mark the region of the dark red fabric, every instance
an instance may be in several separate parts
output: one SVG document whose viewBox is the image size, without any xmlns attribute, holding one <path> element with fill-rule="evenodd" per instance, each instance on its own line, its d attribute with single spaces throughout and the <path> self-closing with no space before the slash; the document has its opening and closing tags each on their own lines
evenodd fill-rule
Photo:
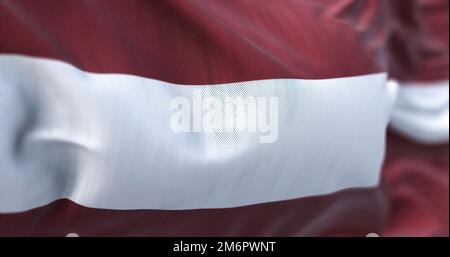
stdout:
<svg viewBox="0 0 450 257">
<path fill-rule="evenodd" d="M 439 146 L 419 145 L 402 138 L 392 133 L 388 138 L 387 157 L 383 171 L 383 181 L 385 192 L 389 197 L 389 224 L 383 233 L 388 236 L 449 236 L 449 148 L 447 143 Z"/>
<path fill-rule="evenodd" d="M 294 200 L 254 205 L 235 208 L 176 211 L 150 210 L 141 210 L 131 211 L 95 209 L 83 207 L 68 200 L 59 200 L 51 204 L 28 212 L 16 214 L 0 215 L 0 236 L 64 236 L 72 231 L 82 236 L 302 236 L 343 235 L 364 236 L 368 233 L 373 232 L 381 233 L 387 222 L 387 209 L 386 200 L 382 190 L 378 189 L 353 189 L 325 196 L 311 197 Z"/>
<path fill-rule="evenodd" d="M 149 1 L 144 0 L 130 1 L 45 0 L 39 1 L 8 0 L 0 2 L 0 35 L 4 35 L 0 41 L 0 52 L 17 53 L 60 59 L 88 71 L 133 74 L 181 84 L 209 84 L 277 78 L 289 78 L 318 79 L 368 74 L 385 70 L 384 64 L 377 62 L 378 58 L 374 58 L 375 52 L 360 41 L 358 31 L 338 17 L 326 13 L 328 6 L 320 1 Z"/>
<path fill-rule="evenodd" d="M 133 74 L 183 84 L 210 84 L 276 78 L 326 78 L 358 75 L 388 70 L 392 77 L 404 81 L 428 81 L 448 78 L 449 53 L 448 48 L 448 16 L 449 0 L 374 0 L 266 1 L 258 3 L 251 1 L 153 1 L 133 0 L 129 1 L 45 0 L 40 1 L 6 0 L 0 3 L 0 51 L 61 59 L 89 71 Z"/>
<path fill-rule="evenodd" d="M 448 79 L 449 75 L 449 0 L 430 0 L 408 1 L 416 4 L 413 5 L 405 5 L 405 1 L 393 1 L 392 17 L 395 18 L 391 25 L 393 32 L 387 42 L 386 52 L 389 57 L 389 72 L 391 76 L 398 80 L 405 81 L 431 81 Z"/>
</svg>

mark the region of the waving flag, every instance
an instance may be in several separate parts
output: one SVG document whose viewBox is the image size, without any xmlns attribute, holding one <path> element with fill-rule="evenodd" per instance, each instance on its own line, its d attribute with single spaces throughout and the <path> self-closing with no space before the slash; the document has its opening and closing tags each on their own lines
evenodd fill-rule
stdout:
<svg viewBox="0 0 450 257">
<path fill-rule="evenodd" d="M 448 235 L 448 1 L 160 1 L 2 0 L 0 4 L 0 211 L 0 235 L 64 236 L 72 231 L 84 236 L 210 236 L 295 236 L 364 235 L 374 232 L 387 235 Z M 386 132 L 390 123 L 393 130 L 417 142 L 437 145 L 422 146 Z"/>
</svg>

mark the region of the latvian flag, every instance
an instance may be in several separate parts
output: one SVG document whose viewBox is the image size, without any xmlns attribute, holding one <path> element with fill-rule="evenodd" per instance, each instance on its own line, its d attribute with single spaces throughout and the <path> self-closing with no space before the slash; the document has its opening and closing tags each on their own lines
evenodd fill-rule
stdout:
<svg viewBox="0 0 450 257">
<path fill-rule="evenodd" d="M 157 1 L 135 0 L 0 0 L 0 236 L 65 236 L 72 232 L 82 236 L 365 236 L 370 233 L 386 236 L 448 236 L 449 200 L 448 147 L 449 129 L 449 21 L 447 0 L 232 0 L 177 0 Z"/>
</svg>

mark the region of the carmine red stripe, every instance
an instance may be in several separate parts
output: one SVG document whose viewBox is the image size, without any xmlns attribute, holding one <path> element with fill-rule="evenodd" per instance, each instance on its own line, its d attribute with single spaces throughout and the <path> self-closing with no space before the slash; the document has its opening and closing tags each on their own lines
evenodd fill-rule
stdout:
<svg viewBox="0 0 450 257">
<path fill-rule="evenodd" d="M 134 0 L 128 1 L 112 0 L 108 1 L 46 0 L 39 1 L 13 0 L 0 1 L 0 52 L 24 54 L 59 59 L 91 72 L 121 73 L 138 75 L 180 84 L 209 84 L 280 78 L 320 79 L 369 74 L 387 70 L 393 78 L 405 81 L 430 81 L 447 79 L 449 58 L 448 41 L 448 0 L 407 1 L 396 0 L 382 1 L 375 0 L 259 1 L 156 1 Z"/>
<path fill-rule="evenodd" d="M 148 1 L 143 0 L 129 1 L 114 0 L 108 1 L 51 0 L 35 1 L 7 1 L 0 2 L 0 52 L 22 54 L 60 59 L 88 71 L 96 72 L 133 74 L 180 84 L 209 84 L 279 78 L 321 79 L 369 74 L 385 70 L 376 49 L 368 46 L 354 27 L 328 11 L 333 6 L 325 1 L 228 1 Z M 372 11 L 377 11 L 377 5 Z"/>
<path fill-rule="evenodd" d="M 329 195 L 234 208 L 218 209 L 204 209 L 181 211 L 143 210 L 126 211 L 116 210 L 94 209 L 81 206 L 69 200 L 59 200 L 51 204 L 23 213 L 0 215 L 0 236 L 64 236 L 69 233 L 76 233 L 82 236 L 304 236 L 327 235 L 364 235 L 370 232 L 380 232 L 386 222 L 387 210 L 383 193 L 380 189 L 351 189 Z"/>
</svg>

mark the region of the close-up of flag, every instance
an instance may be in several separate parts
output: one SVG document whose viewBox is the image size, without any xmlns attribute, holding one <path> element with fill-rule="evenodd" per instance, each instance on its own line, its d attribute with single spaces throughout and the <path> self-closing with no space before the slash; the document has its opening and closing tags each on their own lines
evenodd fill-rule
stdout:
<svg viewBox="0 0 450 257">
<path fill-rule="evenodd" d="M 126 0 L 0 0 L 0 237 L 449 237 L 449 0 L 210 0 L 173 0 L 161 1 Z M 225 250 L 271 249 L 277 245 L 270 242 L 223 244 Z M 206 252 L 209 246 L 183 242 L 174 245 L 173 251 Z"/>
</svg>

